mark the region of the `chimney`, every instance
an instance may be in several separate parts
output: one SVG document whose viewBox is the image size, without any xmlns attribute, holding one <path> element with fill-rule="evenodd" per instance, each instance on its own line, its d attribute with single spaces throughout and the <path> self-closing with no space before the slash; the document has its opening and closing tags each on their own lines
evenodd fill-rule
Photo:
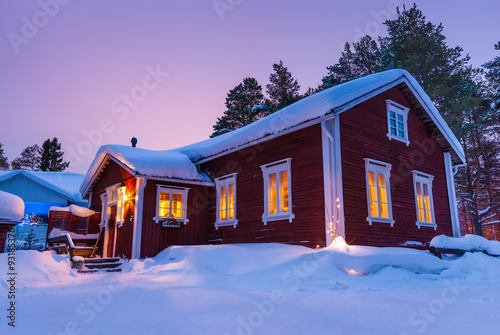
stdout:
<svg viewBox="0 0 500 335">
<path fill-rule="evenodd" d="M 132 147 L 136 147 L 137 142 L 137 138 L 133 137 L 132 137 L 131 141 L 132 145 Z"/>
</svg>

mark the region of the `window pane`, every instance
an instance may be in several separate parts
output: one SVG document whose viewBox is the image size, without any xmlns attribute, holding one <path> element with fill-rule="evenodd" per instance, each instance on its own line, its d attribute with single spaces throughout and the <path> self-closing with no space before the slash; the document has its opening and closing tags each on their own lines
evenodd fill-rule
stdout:
<svg viewBox="0 0 500 335">
<path fill-rule="evenodd" d="M 268 175 L 268 187 L 275 187 L 276 185 L 276 174 L 274 173 Z"/>
<path fill-rule="evenodd" d="M 226 186 L 221 186 L 220 189 L 220 196 L 221 198 L 226 197 Z"/>
<path fill-rule="evenodd" d="M 280 200 L 287 200 L 288 198 L 288 185 L 284 185 L 280 187 Z"/>
<path fill-rule="evenodd" d="M 377 187 L 375 186 L 370 186 L 370 200 L 373 201 L 378 202 L 378 200 Z"/>
<path fill-rule="evenodd" d="M 386 188 L 385 177 L 385 175 L 381 173 L 378 173 L 378 183 L 379 187 Z"/>
<path fill-rule="evenodd" d="M 399 137 L 404 139 L 405 137 L 405 135 L 403 131 L 398 131 L 398 135 Z"/>
<path fill-rule="evenodd" d="M 386 218 L 390 217 L 388 215 L 388 205 L 385 203 L 381 203 L 380 208 L 381 212 L 380 217 Z"/>
<path fill-rule="evenodd" d="M 398 128 L 399 130 L 404 131 L 404 124 L 399 122 L 398 123 Z"/>
<path fill-rule="evenodd" d="M 232 196 L 234 195 L 234 184 L 230 184 L 228 185 L 229 187 L 229 195 Z"/>
<path fill-rule="evenodd" d="M 431 223 L 432 223 L 432 217 L 431 212 L 430 210 L 426 210 L 426 222 Z"/>
<path fill-rule="evenodd" d="M 395 128 L 396 126 L 396 121 L 392 119 L 390 121 L 390 126 L 391 128 Z"/>
<path fill-rule="evenodd" d="M 269 215 L 276 214 L 277 212 L 277 202 L 270 202 L 269 205 L 268 211 Z"/>
<path fill-rule="evenodd" d="M 403 122 L 403 116 L 400 114 L 398 114 L 397 117 L 398 122 Z"/>
<path fill-rule="evenodd" d="M 397 135 L 397 131 L 396 128 L 392 128 L 391 126 L 390 131 L 391 129 L 391 135 L 397 136 L 395 135 Z"/>
<path fill-rule="evenodd" d="M 228 220 L 230 220 L 234 219 L 234 209 L 230 209 L 228 212 Z"/>
<path fill-rule="evenodd" d="M 279 182 L 281 186 L 282 185 L 288 184 L 288 171 L 284 170 L 286 171 L 281 171 L 279 172 L 280 178 Z"/>
<path fill-rule="evenodd" d="M 387 203 L 387 193 L 385 188 L 379 188 L 379 201 L 382 203 Z"/>
<path fill-rule="evenodd" d="M 227 205 L 226 207 L 226 198 L 221 198 L 219 201 L 219 210 L 221 210 L 221 211 L 226 209 Z"/>
<path fill-rule="evenodd" d="M 221 210 L 219 213 L 219 217 L 221 221 L 225 221 L 226 219 L 226 212 L 225 210 Z"/>
<path fill-rule="evenodd" d="M 162 217 L 166 217 L 170 216 L 170 212 L 169 208 L 160 208 L 159 211 L 159 216 Z"/>
<path fill-rule="evenodd" d="M 177 218 L 181 218 L 182 216 L 182 195 L 180 194 L 173 194 L 172 199 L 172 216 Z"/>
<path fill-rule="evenodd" d="M 369 178 L 369 185 L 372 186 L 376 186 L 375 173 L 376 172 L 371 171 L 370 170 L 368 174 Z"/>
<path fill-rule="evenodd" d="M 227 205 L 228 209 L 233 209 L 234 207 L 234 196 L 230 196 L 229 198 L 228 196 L 228 203 Z"/>
<path fill-rule="evenodd" d="M 160 200 L 170 200 L 170 193 L 160 193 Z"/>
<path fill-rule="evenodd" d="M 396 118 L 395 113 L 396 112 L 390 111 L 390 117 L 391 119 L 395 119 Z"/>
<path fill-rule="evenodd" d="M 288 212 L 289 210 L 289 204 L 288 200 L 282 200 L 284 201 L 280 201 L 280 211 L 281 213 L 285 212 Z"/>
<path fill-rule="evenodd" d="M 271 187 L 273 188 L 269 188 L 268 193 L 268 200 L 269 202 L 278 200 L 277 199 L 277 188 L 275 187 Z"/>
<path fill-rule="evenodd" d="M 379 203 L 371 201 L 373 202 L 370 202 L 370 206 L 371 216 L 373 217 L 377 217 L 379 216 L 378 209 L 378 204 Z"/>
</svg>

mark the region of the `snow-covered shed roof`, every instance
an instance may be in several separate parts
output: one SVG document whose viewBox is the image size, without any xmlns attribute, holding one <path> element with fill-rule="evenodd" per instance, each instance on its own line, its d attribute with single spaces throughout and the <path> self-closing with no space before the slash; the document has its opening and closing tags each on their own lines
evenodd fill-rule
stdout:
<svg viewBox="0 0 500 335">
<path fill-rule="evenodd" d="M 76 173 L 60 172 L 29 171 L 21 170 L 15 170 L 13 171 L 0 171 L 0 182 L 22 175 L 36 183 L 62 195 L 72 202 L 80 203 L 84 201 L 79 191 L 79 188 L 85 176 L 85 175 Z"/>
<path fill-rule="evenodd" d="M 0 191 L 0 223 L 11 222 L 18 223 L 23 219 L 24 213 L 24 201 L 19 197 L 15 195 L 6 192 Z"/>
<path fill-rule="evenodd" d="M 454 164 L 462 164 L 466 159 L 461 145 L 428 96 L 419 84 L 406 70 L 395 69 L 359 78 L 325 90 L 305 98 L 270 115 L 237 130 L 193 144 L 175 149 L 162 151 L 155 151 L 117 145 L 106 145 L 101 147 L 89 169 L 80 189 L 82 194 L 86 193 L 108 157 L 113 157 L 127 167 L 136 175 L 170 178 L 204 182 L 209 181 L 208 176 L 198 172 L 195 164 L 242 148 L 260 141 L 266 140 L 272 136 L 278 136 L 296 127 L 316 123 L 335 114 L 339 114 L 393 87 L 400 85 L 403 92 L 416 107 L 417 113 L 431 131 L 438 130 L 436 139 L 445 152 L 450 150 Z"/>
</svg>

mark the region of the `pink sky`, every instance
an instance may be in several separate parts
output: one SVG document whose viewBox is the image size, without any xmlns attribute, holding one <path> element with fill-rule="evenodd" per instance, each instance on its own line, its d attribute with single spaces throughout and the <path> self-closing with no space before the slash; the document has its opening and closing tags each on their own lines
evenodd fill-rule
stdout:
<svg viewBox="0 0 500 335">
<path fill-rule="evenodd" d="M 326 67 L 337 62 L 345 42 L 352 42 L 367 33 L 374 36 L 385 32 L 385 27 L 376 21 L 396 17 L 390 11 L 396 3 L 410 5 L 415 1 L 391 0 L 327 1 L 214 0 L 194 1 L 151 0 L 143 1 L 119 0 L 96 1 L 62 0 L 19 1 L 0 1 L 0 75 L 0 140 L 10 161 L 17 157 L 25 147 L 55 136 L 61 141 L 72 171 L 85 173 L 101 144 L 130 144 L 130 137 L 137 137 L 139 147 L 157 150 L 175 148 L 205 139 L 211 134 L 216 118 L 223 114 L 225 95 L 245 77 L 255 77 L 264 88 L 274 63 L 282 59 L 304 90 L 311 86 L 315 87 L 326 73 Z M 416 0 L 417 5 L 432 23 L 443 22 L 450 47 L 460 45 L 471 57 L 472 64 L 477 67 L 497 55 L 492 46 L 500 40 L 499 0 L 479 0 L 472 11 L 470 0 Z M 217 11 L 214 4 L 225 4 L 226 11 Z"/>
</svg>

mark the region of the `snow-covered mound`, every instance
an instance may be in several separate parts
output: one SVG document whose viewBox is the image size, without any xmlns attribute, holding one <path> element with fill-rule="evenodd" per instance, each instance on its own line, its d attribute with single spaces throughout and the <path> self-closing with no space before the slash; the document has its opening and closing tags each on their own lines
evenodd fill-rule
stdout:
<svg viewBox="0 0 500 335">
<path fill-rule="evenodd" d="M 4 221 L 17 222 L 21 221 L 24 215 L 24 207 L 25 209 L 24 201 L 19 197 L 15 195 L 6 192 L 0 191 L 0 222 Z"/>
<path fill-rule="evenodd" d="M 70 260 L 68 255 L 56 255 L 49 252 L 41 252 L 33 250 L 16 250 L 15 255 L 15 267 L 18 279 L 17 288 L 51 285 L 49 284 L 66 284 L 75 280 L 78 275 L 75 271 L 71 270 Z M 2 253 L 0 256 L 0 261 L 4 264 L 8 264 L 7 260 L 8 254 Z M 6 283 L 2 281 L 2 286 L 6 289 Z"/>
<path fill-rule="evenodd" d="M 449 237 L 445 235 L 441 235 L 434 237 L 431 241 L 430 246 L 435 248 L 448 249 L 455 249 L 467 251 L 483 251 L 490 255 L 496 256 L 500 256 L 500 242 L 496 241 L 490 241 L 483 237 L 476 235 L 468 234 L 463 237 L 457 238 Z"/>
</svg>

